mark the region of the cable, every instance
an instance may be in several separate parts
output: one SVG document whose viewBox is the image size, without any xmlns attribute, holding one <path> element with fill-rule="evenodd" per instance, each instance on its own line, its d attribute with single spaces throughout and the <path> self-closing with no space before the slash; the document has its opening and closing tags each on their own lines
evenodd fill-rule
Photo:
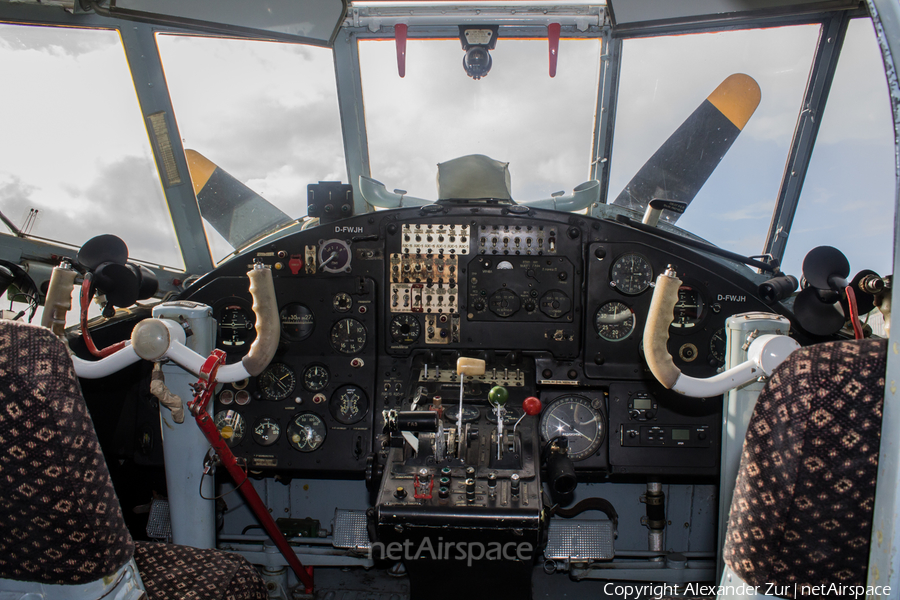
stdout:
<svg viewBox="0 0 900 600">
<path fill-rule="evenodd" d="M 857 313 L 857 304 L 854 291 L 851 286 L 848 285 L 845 289 L 846 296 L 848 304 L 848 315 L 853 328 L 855 339 L 859 340 L 864 338 L 863 331 Z"/>
<path fill-rule="evenodd" d="M 92 273 L 88 272 L 85 276 L 82 284 L 81 297 L 81 327 L 83 339 L 88 350 L 96 357 L 103 358 L 112 354 L 126 346 L 126 341 L 119 342 L 102 350 L 98 350 L 93 342 L 87 322 L 88 320 L 88 310 L 91 299 L 93 295 L 92 286 Z"/>
</svg>

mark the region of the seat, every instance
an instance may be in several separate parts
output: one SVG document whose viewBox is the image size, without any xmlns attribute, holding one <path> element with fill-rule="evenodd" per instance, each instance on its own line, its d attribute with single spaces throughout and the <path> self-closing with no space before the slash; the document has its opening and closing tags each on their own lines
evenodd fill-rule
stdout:
<svg viewBox="0 0 900 600">
<path fill-rule="evenodd" d="M 853 585 L 865 586 L 873 515 L 885 379 L 887 339 L 868 339 L 820 344 L 797 350 L 774 372 L 758 398 L 745 439 L 727 531 L 724 553 L 727 580 L 729 569 L 749 585 L 782 597 L 803 596 L 804 586 Z"/>
<path fill-rule="evenodd" d="M 230 553 L 163 544 L 134 542 L 126 527 L 74 369 L 64 344 L 45 328 L 0 319 L 0 479 L 3 491 L 0 495 L 0 597 L 40 597 L 90 598 L 92 584 L 110 584 L 126 576 L 130 565 L 136 564 L 140 575 L 134 586 L 140 588 L 142 580 L 148 598 L 161 600 L 194 599 L 262 600 L 268 597 L 263 579 L 243 557 Z M 37 596 L 26 593 L 27 583 L 33 583 L 40 592 Z M 141 597 L 139 588 L 131 597 Z"/>
</svg>

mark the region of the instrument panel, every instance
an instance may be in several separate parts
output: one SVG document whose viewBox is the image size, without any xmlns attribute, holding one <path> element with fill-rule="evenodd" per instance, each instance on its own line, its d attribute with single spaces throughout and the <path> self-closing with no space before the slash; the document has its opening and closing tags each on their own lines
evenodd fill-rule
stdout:
<svg viewBox="0 0 900 600">
<path fill-rule="evenodd" d="M 386 410 L 408 410 L 425 385 L 430 396 L 447 398 L 447 415 L 457 410 L 449 399 L 460 396 L 454 366 L 460 355 L 484 359 L 492 381 L 519 387 L 542 400 L 544 408 L 532 425 L 545 443 L 552 436 L 568 437 L 570 456 L 578 472 L 606 476 L 635 473 L 716 475 L 722 399 L 688 400 L 656 384 L 643 359 L 642 335 L 656 276 L 671 265 L 682 280 L 668 342 L 675 364 L 690 376 L 710 377 L 725 364 L 725 318 L 753 310 L 774 311 L 756 296 L 760 277 L 749 268 L 614 221 L 522 207 L 445 205 L 383 211 L 301 231 L 241 255 L 200 279 L 181 298 L 211 304 L 218 324 L 217 343 L 232 363 L 245 355 L 256 336 L 245 272 L 258 260 L 272 267 L 281 324 L 281 340 L 274 360 L 260 376 L 221 387 L 215 399 L 215 422 L 235 454 L 256 471 L 316 472 L 360 478 L 387 457 Z M 466 410 L 478 410 L 489 386 L 471 381 Z M 519 418 L 523 408 L 511 402 L 504 418 Z M 464 420 L 483 419 L 466 413 Z"/>
</svg>

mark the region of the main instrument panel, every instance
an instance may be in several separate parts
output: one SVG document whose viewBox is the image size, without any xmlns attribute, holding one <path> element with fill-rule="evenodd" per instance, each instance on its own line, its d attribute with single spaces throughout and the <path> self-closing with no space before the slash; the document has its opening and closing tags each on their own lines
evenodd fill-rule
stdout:
<svg viewBox="0 0 900 600">
<path fill-rule="evenodd" d="M 668 347 L 677 366 L 693 377 L 713 376 L 724 364 L 725 318 L 736 313 L 774 309 L 757 298 L 758 276 L 746 267 L 618 222 L 517 206 L 445 204 L 377 212 L 297 232 L 239 256 L 199 280 L 181 297 L 211 305 L 218 324 L 217 344 L 233 363 L 245 355 L 254 339 L 254 317 L 245 272 L 257 261 L 272 268 L 281 324 L 281 340 L 274 360 L 260 376 L 222 386 L 215 398 L 215 421 L 232 450 L 254 471 L 315 473 L 341 477 L 371 476 L 387 462 L 391 446 L 385 418 L 389 411 L 407 411 L 418 396 L 444 398 L 448 426 L 455 425 L 461 386 L 454 367 L 459 356 L 485 360 L 485 375 L 466 382 L 464 419 L 486 430 L 494 413 L 486 396 L 498 384 L 514 392 L 503 417 L 513 423 L 522 416 L 522 397 L 537 396 L 544 406 L 540 415 L 524 417 L 538 444 L 559 433 L 568 437 L 570 458 L 581 475 L 651 474 L 712 476 L 717 475 L 722 398 L 688 399 L 661 387 L 650 374 L 643 359 L 642 336 L 656 276 L 671 264 L 682 280 Z"/>
</svg>

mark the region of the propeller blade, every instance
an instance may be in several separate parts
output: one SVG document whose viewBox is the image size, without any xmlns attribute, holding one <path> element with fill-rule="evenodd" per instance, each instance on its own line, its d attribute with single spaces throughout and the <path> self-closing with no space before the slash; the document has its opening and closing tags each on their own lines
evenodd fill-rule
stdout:
<svg viewBox="0 0 900 600">
<path fill-rule="evenodd" d="M 744 74 L 733 74 L 726 78 L 682 124 L 641 168 L 613 203 L 643 213 L 651 199 L 660 198 L 690 203 L 715 169 L 755 111 L 761 99 L 760 88 L 754 79 Z M 667 210 L 662 213 L 663 219 L 671 223 L 676 222 L 680 215 Z"/>
<path fill-rule="evenodd" d="M 83 245 L 77 254 L 76 259 L 79 264 L 92 271 L 104 263 L 112 263 L 125 266 L 128 256 L 127 246 L 123 240 L 113 234 L 103 234 L 90 239 Z"/>
<path fill-rule="evenodd" d="M 201 214 L 224 239 L 234 248 L 241 248 L 261 235 L 293 222 L 293 219 L 238 180 L 194 150 L 185 150 L 188 166 Z"/>
</svg>

